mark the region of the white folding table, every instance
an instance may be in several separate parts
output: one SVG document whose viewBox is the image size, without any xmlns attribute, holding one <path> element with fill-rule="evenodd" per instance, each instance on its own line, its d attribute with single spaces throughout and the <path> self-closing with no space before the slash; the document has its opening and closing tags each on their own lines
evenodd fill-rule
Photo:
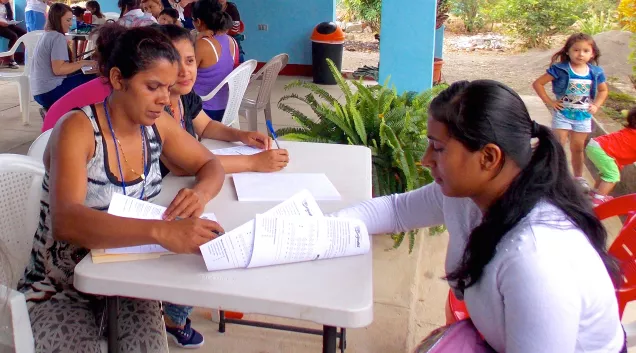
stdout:
<svg viewBox="0 0 636 353">
<path fill-rule="evenodd" d="M 312 332 L 305 329 L 281 328 L 301 332 L 323 335 L 323 352 L 336 352 L 336 340 L 340 336 L 342 352 L 345 348 L 344 329 L 338 335 L 337 328 L 361 328 L 369 325 L 373 318 L 372 253 L 366 255 L 260 268 L 208 272 L 200 255 L 171 255 L 151 260 L 98 264 L 94 264 L 88 255 L 75 267 L 74 285 L 77 290 L 91 294 L 108 296 L 109 320 L 109 352 L 117 348 L 117 296 L 156 300 L 185 305 L 268 315 L 310 321 L 323 325 L 323 331 Z M 368 199 L 371 195 L 371 154 L 368 148 L 356 146 L 291 142 L 281 142 L 281 147 L 289 149 L 290 163 L 283 172 L 316 172 L 325 173 L 343 197 L 341 201 L 318 201 L 325 214 Z M 206 205 L 205 212 L 214 212 L 226 231 L 231 230 L 274 206 L 278 202 L 239 202 L 229 174 L 220 193 Z M 170 175 L 164 178 L 162 192 L 154 202 L 166 207 L 181 188 L 191 186 L 195 180 L 191 177 L 175 177 Z M 211 149 L 230 147 L 230 143 L 208 140 L 203 140 L 204 145 Z M 225 323 L 239 321 L 222 318 L 221 332 Z M 256 326 L 282 329 L 270 324 Z"/>
</svg>

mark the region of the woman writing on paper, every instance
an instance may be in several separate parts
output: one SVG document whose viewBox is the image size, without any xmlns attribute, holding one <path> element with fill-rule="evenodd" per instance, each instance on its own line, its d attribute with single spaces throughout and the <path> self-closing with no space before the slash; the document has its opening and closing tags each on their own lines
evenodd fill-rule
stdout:
<svg viewBox="0 0 636 353">
<path fill-rule="evenodd" d="M 456 82 L 432 101 L 429 109 L 428 132 L 429 144 L 421 163 L 431 169 L 435 182 L 412 192 L 377 198 L 337 213 L 338 216 L 357 218 L 365 221 L 370 234 L 383 234 L 445 224 L 450 236 L 446 259 L 446 279 L 459 297 L 464 298 L 473 323 L 491 347 L 497 352 L 520 353 L 626 352 L 624 334 L 619 318 L 612 277 L 617 275 L 617 267 L 605 249 L 607 233 L 569 173 L 565 154 L 559 142 L 549 129 L 532 121 L 521 98 L 508 87 L 493 81 Z M 535 147 L 531 145 L 531 138 L 539 139 Z"/>
<path fill-rule="evenodd" d="M 224 171 L 218 160 L 162 110 L 170 98 L 169 88 L 177 81 L 179 55 L 168 38 L 153 28 L 144 27 L 127 30 L 117 25 L 104 25 L 98 32 L 99 71 L 112 87 L 112 94 L 102 102 L 69 113 L 54 127 L 44 158 L 46 173 L 44 178 L 40 225 L 35 235 L 31 259 L 20 285 L 28 300 L 37 351 L 83 352 L 99 352 L 101 335 L 98 324 L 106 313 L 100 309 L 103 299 L 77 292 L 72 285 L 75 265 L 93 249 L 115 248 L 148 244 L 158 244 L 174 253 L 198 253 L 199 246 L 213 239 L 222 229 L 217 223 L 199 218 L 207 202 L 219 192 L 224 179 Z M 165 212 L 163 221 L 128 219 L 106 214 L 113 193 L 151 201 L 161 192 L 161 176 L 159 162 L 162 157 L 196 177 L 194 187 L 180 190 Z M 124 298 L 119 317 L 121 346 L 132 352 L 168 352 L 167 343 L 159 302 Z"/>
</svg>

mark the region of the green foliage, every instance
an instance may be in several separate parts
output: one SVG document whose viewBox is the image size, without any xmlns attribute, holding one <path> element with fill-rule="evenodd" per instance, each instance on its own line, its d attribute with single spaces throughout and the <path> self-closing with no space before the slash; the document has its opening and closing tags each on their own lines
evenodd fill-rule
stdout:
<svg viewBox="0 0 636 353">
<path fill-rule="evenodd" d="M 379 31 L 381 14 L 381 0 L 342 0 L 341 7 L 345 9 L 347 20 L 361 20 L 368 23 L 374 31 Z"/>
<path fill-rule="evenodd" d="M 582 17 L 588 7 L 585 1 L 577 0 L 505 0 L 500 3 L 498 12 L 505 15 L 504 26 L 520 36 L 525 40 L 528 47 L 535 47 L 547 45 L 549 36 L 565 31 L 576 22 L 578 18 Z"/>
<path fill-rule="evenodd" d="M 616 19 L 613 12 L 606 12 L 602 11 L 598 13 L 588 11 L 582 19 L 581 17 L 579 21 L 580 31 L 590 35 L 594 35 L 600 33 L 611 30 L 615 27 Z"/>
<path fill-rule="evenodd" d="M 287 85 L 286 89 L 301 87 L 311 91 L 306 95 L 289 94 L 281 98 L 278 105 L 280 109 L 290 114 L 301 127 L 280 129 L 276 132 L 281 138 L 298 141 L 359 145 L 369 146 L 372 154 L 372 180 L 374 197 L 400 193 L 418 188 L 433 181 L 429 171 L 421 165 L 420 161 L 428 145 L 426 137 L 427 129 L 428 107 L 432 99 L 447 86 L 440 85 L 419 94 L 411 92 L 399 95 L 394 88 L 388 88 L 388 79 L 385 84 L 368 87 L 360 81 L 353 81 L 354 89 L 344 80 L 333 63 L 329 61 L 331 71 L 344 95 L 344 101 L 340 102 L 323 89 L 313 83 L 302 81 L 295 81 Z M 311 118 L 286 102 L 301 101 L 311 108 L 316 117 Z M 406 234 L 393 235 L 396 248 L 401 244 Z M 409 237 L 409 250 L 413 249 L 415 232 L 410 232 Z"/>
<path fill-rule="evenodd" d="M 485 23 L 485 18 L 482 10 L 487 1 L 485 0 L 452 0 L 453 5 L 452 10 L 453 13 L 461 18 L 465 26 L 467 32 L 472 33 L 482 29 Z"/>
</svg>

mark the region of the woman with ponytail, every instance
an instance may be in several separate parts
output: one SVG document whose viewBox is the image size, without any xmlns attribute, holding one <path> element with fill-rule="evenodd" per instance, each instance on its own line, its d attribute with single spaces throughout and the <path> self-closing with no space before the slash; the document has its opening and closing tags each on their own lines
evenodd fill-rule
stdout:
<svg viewBox="0 0 636 353">
<path fill-rule="evenodd" d="M 464 299 L 473 323 L 496 353 L 523 353 L 626 352 L 624 333 L 620 323 L 612 279 L 617 279 L 617 266 L 606 251 L 607 233 L 569 173 L 565 154 L 558 141 L 548 128 L 532 121 L 522 99 L 509 88 L 495 81 L 482 80 L 456 82 L 432 101 L 429 111 L 428 132 L 429 145 L 421 163 L 431 169 L 435 182 L 412 192 L 378 198 L 338 212 L 337 216 L 364 220 L 371 234 L 386 234 L 445 224 L 450 235 L 445 266 L 449 283 L 459 297 Z"/>
</svg>

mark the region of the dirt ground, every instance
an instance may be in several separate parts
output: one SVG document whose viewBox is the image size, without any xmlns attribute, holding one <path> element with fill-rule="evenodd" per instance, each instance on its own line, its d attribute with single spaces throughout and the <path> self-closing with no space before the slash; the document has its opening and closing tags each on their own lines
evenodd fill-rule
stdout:
<svg viewBox="0 0 636 353">
<path fill-rule="evenodd" d="M 458 50 L 453 48 L 453 43 L 461 39 L 460 36 L 448 33 L 445 38 L 444 65 L 442 70 L 443 80 L 450 83 L 460 80 L 489 79 L 494 79 L 505 83 L 521 94 L 534 94 L 531 84 L 537 78 L 545 72 L 550 62 L 550 58 L 563 44 L 565 37 L 559 36 L 553 40 L 553 47 L 547 50 L 535 49 L 523 52 L 515 47 L 503 50 Z M 613 81 L 631 87 L 629 76 L 631 72 L 631 66 L 628 62 L 630 32 L 612 31 L 599 34 L 595 38 L 602 54 L 600 63 L 609 78 Z M 370 45 L 357 42 L 372 42 L 377 47 L 377 43 L 371 34 L 365 33 L 358 35 L 351 35 L 345 45 L 345 52 L 343 60 L 343 69 L 354 70 L 365 65 L 377 66 L 380 54 Z M 413 70 L 417 70 L 417 65 L 413 65 Z"/>
</svg>

